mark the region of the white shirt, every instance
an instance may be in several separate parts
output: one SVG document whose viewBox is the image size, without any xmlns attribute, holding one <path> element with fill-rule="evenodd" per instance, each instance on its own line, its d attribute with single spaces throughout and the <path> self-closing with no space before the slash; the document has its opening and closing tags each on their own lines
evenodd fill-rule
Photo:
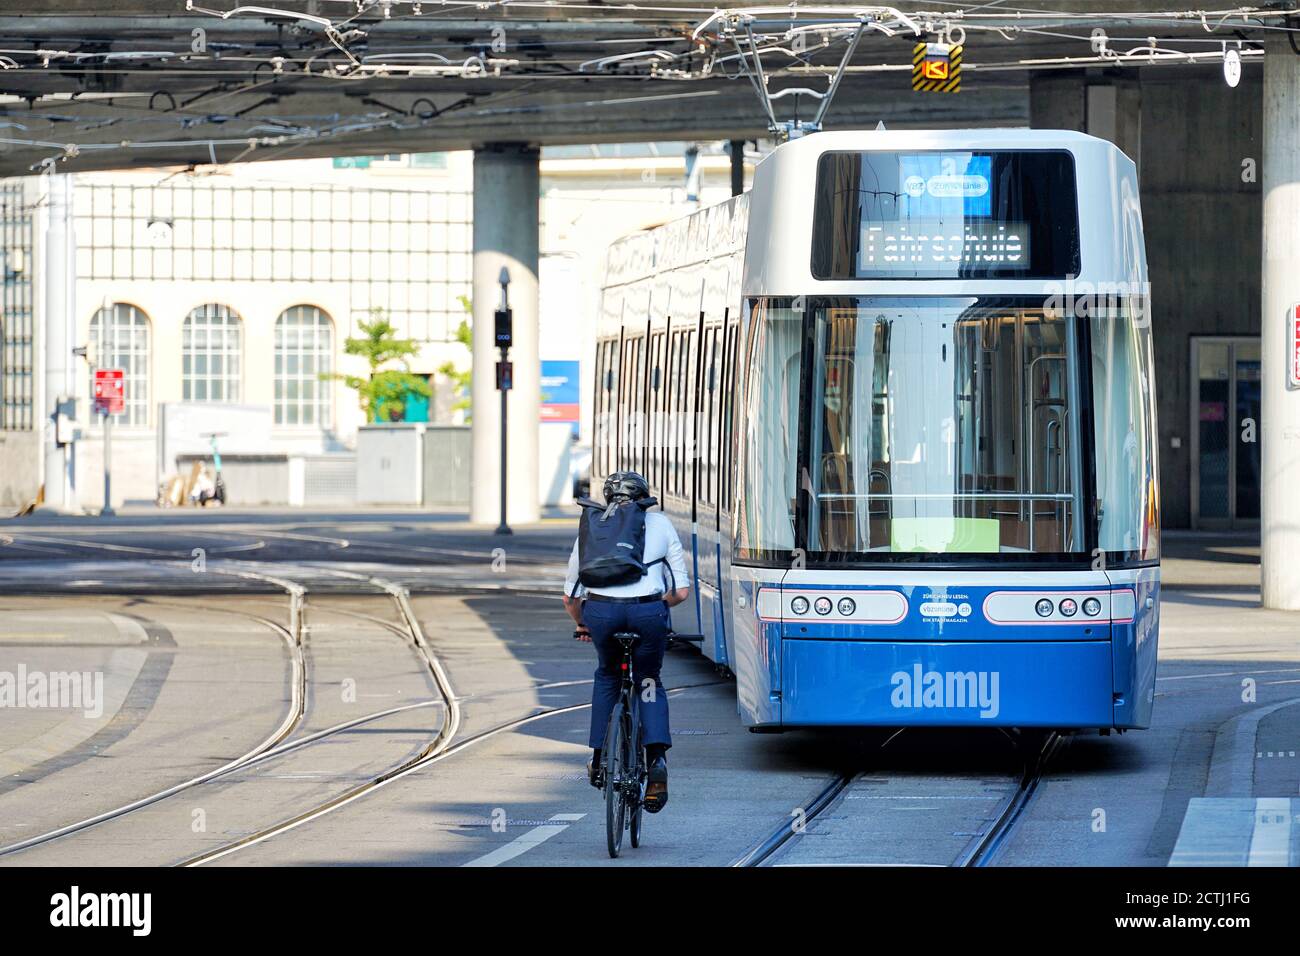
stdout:
<svg viewBox="0 0 1300 956">
<path fill-rule="evenodd" d="M 651 565 L 639 581 L 627 584 L 596 588 L 587 588 L 579 583 L 579 544 L 576 538 L 569 560 L 565 584 L 565 595 L 574 595 L 577 586 L 576 597 L 581 598 L 591 593 L 611 597 L 634 597 L 690 587 L 690 581 L 679 536 L 671 522 L 662 512 L 648 511 L 645 515 L 645 544 L 643 560 L 647 565 L 661 557 L 667 558 L 665 562 Z"/>
</svg>

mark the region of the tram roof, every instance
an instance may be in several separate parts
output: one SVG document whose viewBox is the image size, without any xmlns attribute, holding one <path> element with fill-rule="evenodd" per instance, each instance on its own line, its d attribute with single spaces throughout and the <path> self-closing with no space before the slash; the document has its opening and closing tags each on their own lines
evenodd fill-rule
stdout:
<svg viewBox="0 0 1300 956">
<path fill-rule="evenodd" d="M 751 190 L 742 197 L 697 212 L 655 229 L 625 237 L 611 248 L 607 281 L 611 286 L 728 255 L 742 245 L 745 250 L 744 295 L 869 294 L 905 295 L 1078 294 L 1117 289 L 1116 294 L 1137 294 L 1144 289 L 1146 270 L 1136 167 L 1124 153 L 1108 141 L 1076 131 L 998 128 L 943 130 L 859 130 L 823 132 L 793 140 L 774 150 L 757 168 Z M 1073 201 L 1079 216 L 1080 274 L 1041 279 L 936 279 L 818 280 L 811 273 L 814 195 L 819 158 L 828 152 L 931 151 L 1063 151 L 1073 157 L 1076 185 Z"/>
</svg>

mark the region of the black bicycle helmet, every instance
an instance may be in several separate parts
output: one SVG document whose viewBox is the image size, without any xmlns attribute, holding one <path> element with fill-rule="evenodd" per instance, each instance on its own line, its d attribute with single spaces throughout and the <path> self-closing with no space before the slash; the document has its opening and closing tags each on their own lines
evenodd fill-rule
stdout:
<svg viewBox="0 0 1300 956">
<path fill-rule="evenodd" d="M 630 471 L 622 471 L 609 475 L 605 480 L 603 487 L 604 500 L 607 504 L 616 499 L 639 500 L 650 497 L 650 490 L 646 479 L 638 473 Z"/>
</svg>

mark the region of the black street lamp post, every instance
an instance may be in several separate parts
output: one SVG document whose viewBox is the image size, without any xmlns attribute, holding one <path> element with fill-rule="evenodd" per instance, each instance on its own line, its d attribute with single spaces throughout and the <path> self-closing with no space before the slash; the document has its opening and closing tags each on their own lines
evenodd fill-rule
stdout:
<svg viewBox="0 0 1300 956">
<path fill-rule="evenodd" d="M 499 279 L 501 294 L 500 306 L 495 312 L 495 343 L 500 351 L 500 359 L 496 365 L 496 386 L 501 395 L 500 422 L 501 439 L 500 462 L 500 521 L 495 534 L 510 535 L 512 531 L 507 522 L 507 457 L 508 453 L 507 400 L 508 392 L 512 386 L 512 363 L 507 360 L 512 340 L 512 311 L 509 306 L 508 290 L 510 279 L 508 268 L 502 266 Z"/>
</svg>

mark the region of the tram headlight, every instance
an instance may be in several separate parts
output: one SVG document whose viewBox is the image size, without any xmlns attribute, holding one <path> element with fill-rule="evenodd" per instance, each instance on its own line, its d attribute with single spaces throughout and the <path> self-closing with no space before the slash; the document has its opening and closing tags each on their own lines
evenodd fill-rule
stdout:
<svg viewBox="0 0 1300 956">
<path fill-rule="evenodd" d="M 1039 616 L 1044 617 L 1049 617 L 1053 613 L 1054 605 L 1049 599 L 1044 598 L 1037 601 L 1035 608 Z"/>
<path fill-rule="evenodd" d="M 798 615 L 803 615 L 807 613 L 809 608 L 809 603 L 806 597 L 800 596 L 795 596 L 791 601 L 790 607 L 792 612 Z"/>
<path fill-rule="evenodd" d="M 1072 599 L 1066 598 L 1059 601 L 1058 609 L 1063 616 L 1068 617 L 1072 617 L 1078 612 L 1078 604 Z"/>
<path fill-rule="evenodd" d="M 1084 614 L 1090 617 L 1095 617 L 1101 612 L 1101 603 L 1096 597 L 1091 597 L 1084 600 L 1082 607 Z"/>
<path fill-rule="evenodd" d="M 856 609 L 856 604 L 854 600 L 845 596 L 839 600 L 837 606 L 839 613 L 844 616 L 849 616 L 853 615 Z"/>
<path fill-rule="evenodd" d="M 823 616 L 829 614 L 832 609 L 832 600 L 828 597 L 823 596 L 816 599 L 814 603 L 814 609 L 816 613 Z"/>
</svg>

